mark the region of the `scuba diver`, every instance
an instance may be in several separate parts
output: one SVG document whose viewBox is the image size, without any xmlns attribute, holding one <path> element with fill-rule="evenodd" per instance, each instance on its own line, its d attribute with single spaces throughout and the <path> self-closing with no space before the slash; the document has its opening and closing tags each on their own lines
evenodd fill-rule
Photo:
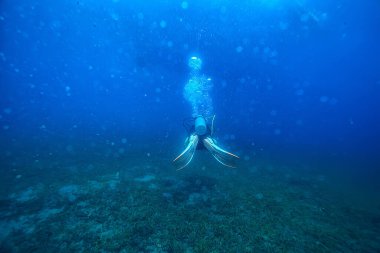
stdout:
<svg viewBox="0 0 380 253">
<path fill-rule="evenodd" d="M 172 161 L 179 170 L 182 169 L 188 165 L 192 160 L 196 150 L 207 149 L 218 162 L 229 167 L 235 168 L 235 162 L 239 157 L 219 147 L 213 137 L 215 115 L 213 115 L 213 111 L 212 100 L 210 96 L 210 92 L 213 86 L 211 79 L 200 73 L 202 66 L 202 60 L 198 57 L 193 56 L 189 60 L 188 65 L 190 69 L 190 78 L 184 88 L 184 97 L 192 106 L 192 117 L 184 120 L 183 124 L 188 133 L 188 136 L 185 141 L 185 150 L 176 158 Z"/>
</svg>

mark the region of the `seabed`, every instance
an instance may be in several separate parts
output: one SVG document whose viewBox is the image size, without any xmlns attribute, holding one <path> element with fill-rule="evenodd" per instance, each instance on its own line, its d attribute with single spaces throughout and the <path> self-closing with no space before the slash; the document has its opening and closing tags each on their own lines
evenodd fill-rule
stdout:
<svg viewBox="0 0 380 253">
<path fill-rule="evenodd" d="M 0 204 L 0 252 L 282 252 L 380 252 L 380 200 L 374 196 L 359 193 L 355 190 L 342 184 L 338 185 L 334 177 L 318 170 L 247 162 L 238 169 L 225 168 L 209 160 L 205 165 L 198 160 L 190 167 L 178 172 L 170 165 L 170 161 L 136 162 L 131 166 L 131 161 L 112 164 L 97 162 L 63 166 L 59 168 L 50 168 L 54 162 L 30 166 L 26 169 L 21 167 L 2 177 Z"/>
</svg>

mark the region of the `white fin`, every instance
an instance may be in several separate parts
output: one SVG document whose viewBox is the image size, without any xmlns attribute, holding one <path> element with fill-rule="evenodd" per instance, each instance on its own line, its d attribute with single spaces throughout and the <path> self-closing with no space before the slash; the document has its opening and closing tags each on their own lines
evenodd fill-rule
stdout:
<svg viewBox="0 0 380 253">
<path fill-rule="evenodd" d="M 223 149 L 216 145 L 214 141 L 209 137 L 206 138 L 202 140 L 205 146 L 211 153 L 216 160 L 223 165 L 229 167 L 236 168 L 235 161 L 236 163 L 236 159 L 239 159 L 239 157 Z"/>
<path fill-rule="evenodd" d="M 179 168 L 176 170 L 180 170 L 184 168 L 190 163 L 193 158 L 198 142 L 199 139 L 197 135 L 194 134 L 189 137 L 189 141 L 187 146 L 183 152 L 176 158 L 173 161 L 173 163 Z"/>
</svg>

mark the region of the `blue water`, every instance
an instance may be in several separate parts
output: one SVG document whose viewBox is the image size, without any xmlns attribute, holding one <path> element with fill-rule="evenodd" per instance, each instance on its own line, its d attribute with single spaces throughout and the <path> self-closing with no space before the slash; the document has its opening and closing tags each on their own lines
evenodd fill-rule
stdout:
<svg viewBox="0 0 380 253">
<path fill-rule="evenodd" d="M 374 0 L 360 1 L 255 0 L 245 1 L 212 0 L 100 1 L 46 1 L 2 0 L 0 4 L 0 148 L 0 252 L 7 252 L 103 252 L 238 252 L 379 252 L 380 189 L 380 3 Z M 195 113 L 183 89 L 191 76 L 188 61 L 193 55 L 202 59 L 202 75 L 212 80 L 207 102 L 215 115 L 214 136 L 220 146 L 240 157 L 238 168 L 232 170 L 219 164 L 206 150 L 197 150 L 190 165 L 178 172 L 171 161 L 182 152 L 188 132 L 181 124 Z M 142 221 L 153 215 L 150 209 L 159 210 L 150 223 Z M 89 214 L 109 210 L 95 219 Z M 316 217 L 321 217 L 321 225 L 311 224 Z M 86 215 L 69 215 L 86 209 Z M 163 224 L 172 224 L 174 228 L 158 228 Z M 145 217 L 136 217 L 133 206 Z M 289 219 L 295 215 L 301 220 L 293 223 Z M 270 214 L 290 223 L 275 221 Z M 247 222 L 261 220 L 271 225 Z M 292 213 L 294 206 L 303 211 Z M 284 188 L 289 194 L 281 197 Z M 287 240 L 281 237 L 288 230 Z M 310 210 L 322 210 L 320 214 Z"/>
</svg>

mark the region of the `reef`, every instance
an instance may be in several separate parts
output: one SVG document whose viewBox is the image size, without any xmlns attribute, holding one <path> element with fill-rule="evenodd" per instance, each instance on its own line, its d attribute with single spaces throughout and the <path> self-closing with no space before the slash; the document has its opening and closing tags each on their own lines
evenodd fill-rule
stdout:
<svg viewBox="0 0 380 253">
<path fill-rule="evenodd" d="M 171 169 L 165 169 L 159 164 L 151 166 L 146 165 L 123 169 L 98 171 L 94 173 L 78 169 L 75 173 L 82 173 L 81 176 L 68 174 L 53 181 L 49 176 L 34 185 L 30 185 L 31 181 L 25 176 L 16 180 L 23 180 L 12 193 L 0 197 L 0 252 L 7 252 L 378 252 L 380 248 L 380 208 L 379 201 L 369 201 L 354 197 L 347 189 L 338 188 L 332 177 L 316 172 L 262 165 L 249 166 L 236 170 L 214 167 L 202 167 L 196 163 L 184 172 L 176 172 Z"/>
</svg>

